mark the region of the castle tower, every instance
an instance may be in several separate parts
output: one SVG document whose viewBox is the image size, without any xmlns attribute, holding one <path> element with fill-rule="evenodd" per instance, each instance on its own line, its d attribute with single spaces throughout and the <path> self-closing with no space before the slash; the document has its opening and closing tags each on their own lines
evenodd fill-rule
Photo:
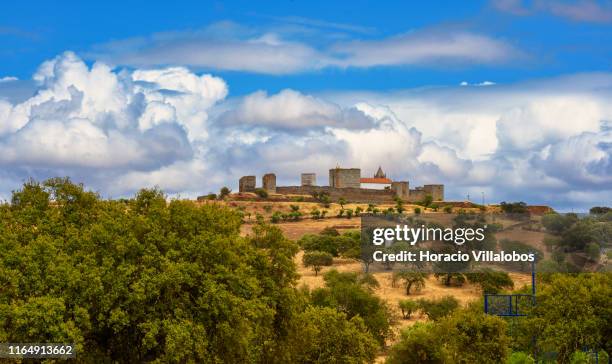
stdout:
<svg viewBox="0 0 612 364">
<path fill-rule="evenodd" d="M 425 185 L 424 184 L 423 189 L 427 195 L 431 195 L 434 202 L 435 201 L 443 201 L 444 199 L 444 185 L 438 184 L 431 184 L 429 185 Z"/>
<path fill-rule="evenodd" d="M 301 186 L 316 186 L 316 174 L 314 173 L 302 173 L 301 176 Z"/>
<path fill-rule="evenodd" d="M 252 176 L 244 176 L 240 178 L 239 183 L 239 192 L 254 192 L 256 187 L 256 176 L 250 175 Z"/>
<path fill-rule="evenodd" d="M 270 193 L 276 193 L 276 177 L 274 173 L 267 173 L 269 174 L 265 174 L 262 178 L 262 183 L 263 189 Z"/>
<path fill-rule="evenodd" d="M 393 181 L 391 187 L 394 192 L 395 192 L 396 196 L 400 198 L 400 199 L 407 200 L 409 199 L 409 182 L 407 181 Z"/>
<path fill-rule="evenodd" d="M 360 188 L 360 168 L 341 168 L 337 167 L 329 170 L 329 186 L 335 188 Z"/>
</svg>

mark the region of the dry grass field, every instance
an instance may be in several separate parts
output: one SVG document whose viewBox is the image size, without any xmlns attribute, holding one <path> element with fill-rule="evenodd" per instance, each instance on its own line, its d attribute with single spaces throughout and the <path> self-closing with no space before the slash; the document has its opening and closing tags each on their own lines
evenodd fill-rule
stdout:
<svg viewBox="0 0 612 364">
<path fill-rule="evenodd" d="M 320 211 L 327 211 L 327 218 L 336 216 L 342 208 L 340 204 L 334 203 L 329 204 L 329 207 L 325 207 L 322 203 L 297 201 L 251 200 L 229 200 L 220 201 L 216 200 L 209 201 L 207 200 L 198 201 L 199 204 L 217 204 L 240 210 L 245 214 L 245 222 L 248 223 L 254 222 L 256 218 L 257 213 L 269 219 L 274 212 L 288 213 L 291 212 L 291 205 L 295 205 L 299 206 L 299 210 L 303 215 L 303 219 L 310 219 L 310 212 L 316 209 Z M 368 203 L 348 203 L 344 205 L 344 209 L 350 209 L 354 211 L 359 206 L 364 212 L 368 207 Z M 431 212 L 431 209 L 426 209 L 420 206 L 406 203 L 404 207 L 407 213 L 413 212 L 415 208 L 419 208 L 425 212 Z M 383 211 L 390 207 L 394 207 L 396 204 L 376 204 L 375 206 L 378 210 Z M 473 210 L 478 211 L 477 209 L 463 209 L 467 211 Z"/>
<path fill-rule="evenodd" d="M 425 287 L 420 291 L 406 296 L 404 288 L 399 285 L 393 288 L 391 279 L 392 273 L 387 271 L 373 273 L 380 286 L 374 291 L 380 298 L 384 299 L 397 314 L 396 332 L 417 322 L 427 320 L 423 316 L 416 314 L 409 320 L 401 319 L 398 302 L 404 299 L 417 299 L 422 298 L 435 299 L 450 295 L 456 298 L 463 306 L 482 298 L 482 292 L 479 286 L 467 283 L 461 287 L 446 287 L 432 275 L 428 278 Z M 306 214 L 303 219 L 293 222 L 282 222 L 277 225 L 289 239 L 297 240 L 306 233 L 318 233 L 327 227 L 333 227 L 341 232 L 360 228 L 360 218 L 355 217 L 351 219 L 334 217 L 316 220 L 310 219 L 308 212 L 314 208 L 322 209 L 320 204 L 312 202 L 278 202 L 248 201 L 231 201 L 227 202 L 212 202 L 226 204 L 231 207 L 239 209 L 244 212 L 250 212 L 252 221 L 256 212 L 268 218 L 271 216 L 270 208 L 265 208 L 266 205 L 272 206 L 271 211 L 289 212 L 291 204 L 300 206 L 300 211 Z M 323 274 L 331 269 L 335 269 L 342 272 L 354 272 L 359 273 L 363 271 L 363 267 L 358 261 L 349 259 L 335 258 L 332 267 L 324 267 L 317 276 L 312 269 L 304 267 L 302 263 L 303 250 L 296 255 L 295 260 L 300 276 L 298 284 L 305 285 L 311 289 L 324 286 Z M 510 273 L 517 289 L 532 283 L 530 274 Z M 505 238 L 509 239 L 518 238 L 519 233 L 524 241 L 524 232 L 518 227 L 499 235 L 498 238 Z M 540 249 L 545 252 L 544 246 L 540 243 L 545 234 L 541 232 L 529 232 L 535 243 L 537 239 Z M 328 210 L 328 216 L 335 216 L 340 209 L 340 205 L 333 203 Z M 251 232 L 253 224 L 247 219 L 247 223 L 242 225 L 242 234 L 247 235 Z M 450 224 L 451 215 L 438 212 L 436 218 L 439 222 L 447 217 Z M 368 204 L 348 204 L 344 207 L 354 209 L 358 206 L 365 210 Z M 507 227 L 516 223 L 511 221 L 497 221 Z M 378 205 L 379 210 L 383 210 L 394 205 Z M 417 205 L 406 205 L 406 209 L 409 213 Z M 424 219 L 433 211 L 426 209 Z M 381 355 L 378 361 L 384 361 L 384 355 Z"/>
</svg>

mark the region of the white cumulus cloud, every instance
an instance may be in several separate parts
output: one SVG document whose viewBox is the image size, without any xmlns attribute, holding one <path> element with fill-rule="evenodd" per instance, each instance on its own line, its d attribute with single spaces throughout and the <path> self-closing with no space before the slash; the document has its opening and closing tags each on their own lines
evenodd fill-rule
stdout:
<svg viewBox="0 0 612 364">
<path fill-rule="evenodd" d="M 229 124 L 245 124 L 274 127 L 278 128 L 305 129 L 320 127 L 341 127 L 351 129 L 357 129 L 372 126 L 373 120 L 360 111 L 354 108 L 343 108 L 328 101 L 292 90 L 287 89 L 270 96 L 264 91 L 259 91 L 246 96 L 231 110 L 221 116 L 221 120 Z"/>
<path fill-rule="evenodd" d="M 227 87 L 223 80 L 207 75 L 197 76 L 182 68 L 174 68 L 155 71 L 117 72 L 102 63 L 94 63 L 90 68 L 75 54 L 68 52 L 42 64 L 33 77 L 38 86 L 36 94 L 19 103 L 0 101 L 0 163 L 5 178 L 22 179 L 30 174 L 37 178 L 58 174 L 85 176 L 104 191 L 117 176 L 128 171 L 147 171 L 170 165 L 178 161 L 190 160 L 196 152 L 190 138 L 192 134 L 201 135 L 207 121 L 207 109 L 227 95 Z"/>
<path fill-rule="evenodd" d="M 445 183 L 449 199 L 479 198 L 484 191 L 487 201 L 522 200 L 567 209 L 610 203 L 612 198 L 611 125 L 612 75 L 606 73 L 574 75 L 492 87 L 443 87 L 373 93 L 333 92 L 312 95 L 289 89 L 272 94 L 263 91 L 228 99 L 228 87 L 222 78 L 193 72 L 181 67 L 116 69 L 100 61 L 89 66 L 76 55 L 68 52 L 42 64 L 34 76 L 37 92 L 18 101 L 0 98 L 0 196 L 5 197 L 29 176 L 40 179 L 56 176 L 69 176 L 111 197 L 126 196 L 143 187 L 159 186 L 171 194 L 192 197 L 227 186 L 235 189 L 240 175 L 276 172 L 279 185 L 299 183 L 300 172 L 316 172 L 319 184 L 326 184 L 328 169 L 337 165 L 362 168 L 362 176 L 373 174 L 379 165 L 395 180 L 409 180 L 412 187 L 425 183 Z"/>
</svg>

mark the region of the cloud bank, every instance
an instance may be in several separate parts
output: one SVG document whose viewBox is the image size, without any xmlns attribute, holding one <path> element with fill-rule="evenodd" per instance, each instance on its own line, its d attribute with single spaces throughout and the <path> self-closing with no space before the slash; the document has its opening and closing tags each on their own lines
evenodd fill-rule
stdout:
<svg viewBox="0 0 612 364">
<path fill-rule="evenodd" d="M 37 92 L 18 100 L 2 97 L 10 92 L 0 90 L 0 195 L 5 198 L 29 176 L 39 179 L 67 175 L 113 198 L 130 194 L 142 187 L 157 185 L 173 195 L 192 197 L 227 186 L 235 189 L 239 176 L 249 174 L 277 173 L 279 184 L 297 184 L 300 172 L 316 172 L 324 185 L 328 169 L 337 165 L 362 167 L 363 175 L 373 173 L 380 164 L 393 179 L 410 180 L 412 185 L 437 182 L 447 184 L 447 197 L 456 199 L 486 195 L 487 201 L 518 200 L 549 204 L 562 209 L 583 209 L 593 205 L 610 204 L 612 197 L 612 107 L 608 104 L 612 93 L 612 73 L 584 74 L 509 85 L 491 84 L 484 88 L 473 85 L 379 93 L 346 92 L 311 95 L 288 89 L 272 95 L 262 91 L 237 98 L 228 98 L 228 85 L 219 77 L 198 74 L 181 67 L 116 70 L 99 61 L 90 66 L 70 51 L 42 64 L 33 77 Z"/>
</svg>

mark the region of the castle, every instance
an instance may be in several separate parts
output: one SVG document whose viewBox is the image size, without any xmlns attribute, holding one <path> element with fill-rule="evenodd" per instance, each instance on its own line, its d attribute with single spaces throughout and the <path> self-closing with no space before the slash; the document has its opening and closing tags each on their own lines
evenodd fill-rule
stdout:
<svg viewBox="0 0 612 364">
<path fill-rule="evenodd" d="M 272 173 L 265 174 L 262 178 L 262 188 L 269 193 L 285 195 L 309 195 L 327 193 L 333 201 L 342 198 L 353 202 L 372 203 L 378 203 L 393 202 L 396 197 L 409 202 L 416 202 L 424 200 L 427 196 L 431 196 L 434 201 L 444 201 L 444 185 L 438 184 L 431 184 L 409 189 L 409 181 L 393 181 L 386 176 L 380 166 L 373 177 L 361 178 L 361 168 L 343 168 L 337 167 L 329 170 L 329 186 L 316 186 L 316 173 L 301 173 L 301 186 L 276 186 L 276 175 Z M 239 181 L 239 192 L 256 192 L 256 176 L 242 176 Z"/>
</svg>

